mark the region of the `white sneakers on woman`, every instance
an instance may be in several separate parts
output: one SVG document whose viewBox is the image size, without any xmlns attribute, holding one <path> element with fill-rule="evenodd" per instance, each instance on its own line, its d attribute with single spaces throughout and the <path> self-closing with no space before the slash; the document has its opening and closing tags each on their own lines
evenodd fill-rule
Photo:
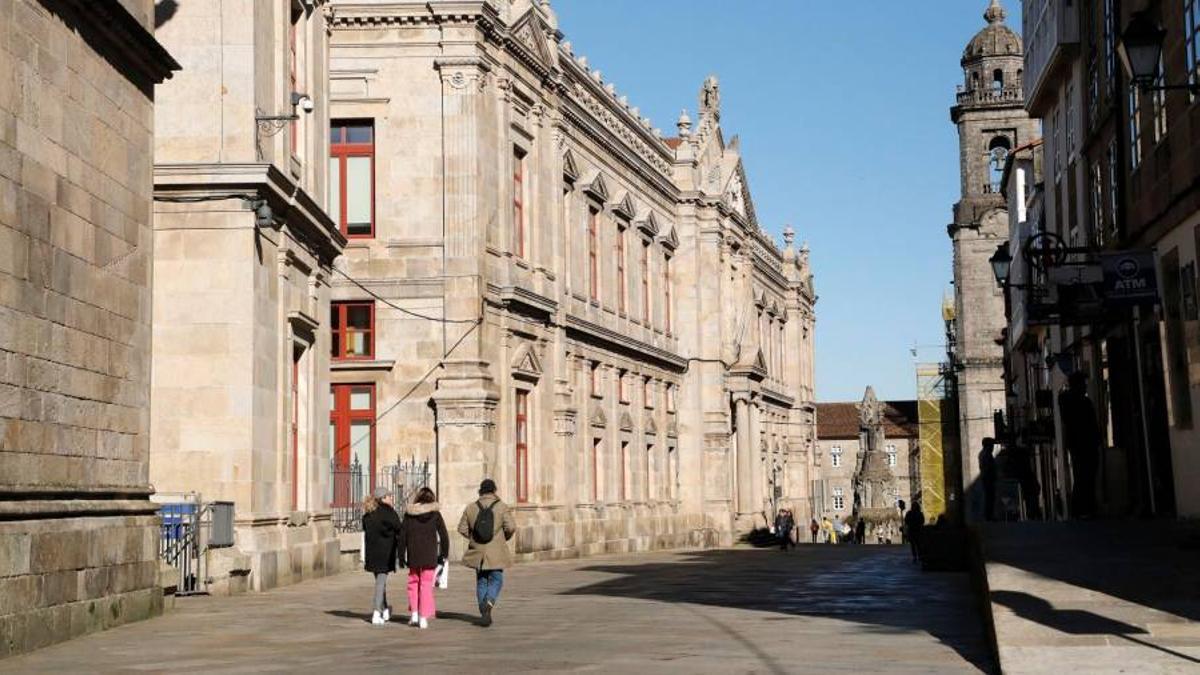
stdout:
<svg viewBox="0 0 1200 675">
<path fill-rule="evenodd" d="M 384 625 L 388 622 L 383 618 L 383 614 L 377 610 L 373 612 L 371 623 L 374 625 Z"/>
<path fill-rule="evenodd" d="M 419 620 L 419 628 L 422 629 L 427 629 L 428 627 L 428 622 L 426 618 L 422 617 Z"/>
<path fill-rule="evenodd" d="M 409 623 L 409 625 L 415 627 L 419 625 L 420 618 L 418 612 L 412 612 Z"/>
</svg>

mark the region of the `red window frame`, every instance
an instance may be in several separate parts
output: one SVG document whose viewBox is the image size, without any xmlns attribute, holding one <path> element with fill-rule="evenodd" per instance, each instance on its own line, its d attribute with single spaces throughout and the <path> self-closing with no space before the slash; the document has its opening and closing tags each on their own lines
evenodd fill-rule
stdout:
<svg viewBox="0 0 1200 675">
<path fill-rule="evenodd" d="M 291 509 L 294 511 L 298 509 L 298 501 L 299 492 L 298 487 L 299 474 L 298 470 L 299 454 L 298 424 L 299 420 L 299 389 L 298 385 L 301 354 L 300 350 L 293 350 L 291 387 L 292 407 L 290 425 L 291 441 Z"/>
<path fill-rule="evenodd" d="M 351 301 L 331 302 L 331 329 L 333 340 L 331 340 L 331 355 L 333 359 L 338 361 L 371 360 L 375 359 L 375 302 Z M 370 315 L 369 328 L 365 329 L 352 329 L 347 326 L 348 308 L 368 306 Z M 366 333 L 367 355 L 347 355 L 347 336 L 354 333 Z"/>
<path fill-rule="evenodd" d="M 339 213 L 329 215 L 337 222 L 340 232 L 349 239 L 369 239 L 375 237 L 376 217 L 376 195 L 375 131 L 374 120 L 352 119 L 339 119 L 331 121 L 330 158 L 338 161 L 339 170 L 338 175 Z M 350 234 L 348 230 L 347 213 L 347 159 L 353 157 L 366 157 L 370 159 L 371 174 L 370 196 L 371 208 L 369 233 Z M 371 130 L 371 142 L 347 142 L 347 128 L 369 126 Z"/>
<path fill-rule="evenodd" d="M 618 311 L 623 314 L 627 311 L 627 287 L 626 264 L 626 241 L 627 229 L 618 224 L 617 233 L 617 267 L 618 287 L 617 291 L 618 301 Z"/>
<path fill-rule="evenodd" d="M 525 236 L 525 229 L 526 217 L 524 205 L 525 186 L 524 175 L 525 153 L 518 148 L 514 148 L 513 157 L 513 253 L 522 258 L 526 257 Z"/>
<path fill-rule="evenodd" d="M 643 321 L 648 327 L 651 322 L 651 313 L 649 283 L 649 262 L 650 242 L 643 242 L 641 264 L 641 274 Z"/>
<path fill-rule="evenodd" d="M 516 475 L 516 498 L 518 503 L 527 503 L 529 499 L 529 467 L 528 444 L 528 392 L 524 390 L 517 390 L 515 404 L 515 441 Z"/>
<path fill-rule="evenodd" d="M 590 300 L 599 301 L 599 294 L 600 290 L 599 281 L 598 250 L 598 221 L 599 211 L 594 207 L 589 207 L 588 236 L 589 276 L 589 284 Z"/>
<path fill-rule="evenodd" d="M 340 383 L 331 385 L 333 404 L 330 413 L 330 423 L 334 425 L 334 462 L 336 467 L 349 467 L 351 463 L 351 422 L 366 421 L 371 423 L 369 458 L 370 466 L 362 468 L 371 475 L 371 487 L 374 487 L 376 456 L 376 432 L 374 423 L 376 418 L 377 394 L 375 385 L 370 383 L 354 383 L 344 384 Z M 356 391 L 369 391 L 371 403 L 368 409 L 354 410 L 350 407 L 351 395 Z"/>
<path fill-rule="evenodd" d="M 672 332 L 672 312 L 671 308 L 672 302 L 671 279 L 671 256 L 664 253 L 663 268 L 664 302 L 664 311 L 665 329 L 668 334 Z"/>
<path fill-rule="evenodd" d="M 592 452 L 591 463 L 592 467 L 591 476 L 591 500 L 593 504 L 599 501 L 599 494 L 598 487 L 599 483 L 598 478 L 598 468 L 599 464 L 598 459 L 599 450 L 602 443 L 602 439 L 594 438 L 592 444 Z"/>
<path fill-rule="evenodd" d="M 620 472 L 620 501 L 623 502 L 627 501 L 628 495 L 626 483 L 627 479 L 627 462 L 629 441 L 621 441 Z"/>
</svg>

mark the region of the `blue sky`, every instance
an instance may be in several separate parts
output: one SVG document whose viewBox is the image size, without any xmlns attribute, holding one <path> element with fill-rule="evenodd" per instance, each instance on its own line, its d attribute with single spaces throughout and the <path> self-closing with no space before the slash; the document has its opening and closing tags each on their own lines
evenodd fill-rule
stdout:
<svg viewBox="0 0 1200 675">
<path fill-rule="evenodd" d="M 948 116 L 962 72 L 958 63 L 965 44 L 983 25 L 984 0 L 552 0 L 567 41 L 666 133 L 674 134 L 674 121 L 685 106 L 695 119 L 698 88 L 709 73 L 720 76 L 725 138 L 738 134 L 760 223 L 776 238 L 788 222 L 811 245 L 818 293 L 817 390 L 821 401 L 858 400 L 869 383 L 881 397 L 896 399 L 915 397 L 913 344 L 921 345 L 920 360 L 939 360 L 942 340 L 941 297 L 950 290 L 950 243 L 945 231 L 959 193 L 957 136 Z M 1020 32 L 1019 1 L 1005 0 L 1009 25 Z"/>
</svg>

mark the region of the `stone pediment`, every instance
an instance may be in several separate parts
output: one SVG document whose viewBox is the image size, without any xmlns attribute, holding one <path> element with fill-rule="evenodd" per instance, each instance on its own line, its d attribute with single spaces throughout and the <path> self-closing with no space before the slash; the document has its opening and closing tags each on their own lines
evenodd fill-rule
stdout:
<svg viewBox="0 0 1200 675">
<path fill-rule="evenodd" d="M 547 35 L 552 32 L 546 24 L 540 13 L 532 8 L 515 22 L 510 30 L 510 34 L 516 45 L 523 49 L 532 60 L 546 72 L 551 71 L 556 61 L 555 55 L 547 43 Z"/>
<path fill-rule="evenodd" d="M 609 189 L 601 173 L 597 170 L 590 178 L 585 181 L 581 187 L 585 193 L 602 202 L 608 202 L 610 194 Z"/>
<path fill-rule="evenodd" d="M 652 237 L 657 236 L 660 230 L 658 220 L 653 211 L 647 211 L 647 213 L 639 219 L 636 223 L 639 229 Z"/>
<path fill-rule="evenodd" d="M 530 343 L 526 342 L 522 342 L 515 352 L 514 357 L 511 363 L 513 375 L 517 378 L 537 381 L 541 376 L 543 371 L 541 366 L 540 361 Z"/>
<path fill-rule="evenodd" d="M 573 182 L 579 179 L 580 175 L 577 162 L 572 152 L 568 149 L 563 156 L 563 173 L 565 178 Z"/>
<path fill-rule="evenodd" d="M 660 241 L 663 246 L 673 250 L 678 248 L 679 242 L 675 227 L 673 225 L 668 227 L 667 232 L 660 237 Z"/>
<path fill-rule="evenodd" d="M 673 438 L 678 438 L 678 425 L 676 420 L 672 417 L 668 422 L 666 431 L 668 437 Z"/>
<path fill-rule="evenodd" d="M 589 418 L 589 425 L 594 428 L 602 429 L 608 426 L 607 418 L 600 406 L 594 406 L 591 411 Z"/>
<path fill-rule="evenodd" d="M 615 215 L 622 217 L 631 222 L 635 216 L 636 208 L 632 196 L 626 191 L 614 205 L 612 210 Z"/>
<path fill-rule="evenodd" d="M 645 423 L 644 432 L 647 435 L 657 435 L 658 431 L 657 423 L 655 421 L 654 417 L 648 416 Z"/>
<path fill-rule="evenodd" d="M 752 198 L 748 186 L 743 164 L 739 158 L 723 191 L 723 195 L 730 208 L 742 216 L 753 228 L 758 229 L 758 223 Z"/>
<path fill-rule="evenodd" d="M 627 411 L 621 413 L 620 422 L 620 429 L 623 431 L 633 431 L 634 427 L 633 419 Z"/>
<path fill-rule="evenodd" d="M 743 350 L 742 358 L 739 359 L 732 370 L 734 373 L 747 375 L 756 380 L 761 380 L 765 378 L 767 372 L 765 359 L 761 349 L 757 347 L 753 347 L 750 351 Z"/>
</svg>

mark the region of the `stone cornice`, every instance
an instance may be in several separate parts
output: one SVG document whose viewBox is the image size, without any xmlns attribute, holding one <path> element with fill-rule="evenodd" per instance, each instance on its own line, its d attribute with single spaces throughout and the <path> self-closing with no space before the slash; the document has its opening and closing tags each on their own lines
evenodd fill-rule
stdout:
<svg viewBox="0 0 1200 675">
<path fill-rule="evenodd" d="M 664 365 L 682 372 L 687 367 L 687 360 L 681 356 L 608 329 L 568 313 L 565 323 L 568 330 L 573 330 L 588 337 L 608 343 L 625 352 L 631 352 L 657 361 Z"/>
<path fill-rule="evenodd" d="M 452 1 L 442 0 L 436 3 L 426 2 L 354 3 L 338 3 L 332 7 L 332 14 L 328 22 L 331 29 L 371 29 L 434 24 L 439 25 L 468 24 L 475 23 L 488 37 L 496 37 L 500 18 L 493 5 L 485 0 L 466 0 Z"/>
<path fill-rule="evenodd" d="M 252 197 L 267 200 L 275 214 L 313 245 L 325 264 L 330 264 L 344 250 L 347 240 L 321 206 L 303 189 L 272 164 L 262 163 L 190 163 L 186 164 L 155 164 L 154 169 L 154 195 L 156 200 L 167 202 L 197 198 L 232 199 Z"/>
<path fill-rule="evenodd" d="M 641 157 L 623 144 L 616 140 L 610 131 L 597 121 L 573 100 L 568 100 L 562 110 L 564 120 L 569 121 L 568 128 L 578 131 L 597 144 L 610 155 L 630 168 L 632 172 L 645 181 L 670 201 L 679 201 L 679 191 L 668 173 L 662 173 L 656 170 Z"/>
<path fill-rule="evenodd" d="M 565 84 L 566 97 L 575 102 L 592 117 L 623 142 L 640 157 L 663 175 L 670 176 L 675 157 L 673 152 L 664 141 L 643 125 L 638 117 L 624 107 L 592 77 L 590 73 L 573 58 L 560 50 L 560 63 L 564 65 L 563 72 L 568 76 Z"/>
<path fill-rule="evenodd" d="M 129 78 L 131 72 L 139 76 L 140 80 L 130 77 L 131 81 L 144 90 L 171 77 L 173 72 L 181 69 L 180 65 L 144 26 L 118 2 L 90 0 L 41 0 L 42 4 L 76 30 L 99 52 L 111 61 Z"/>
</svg>

